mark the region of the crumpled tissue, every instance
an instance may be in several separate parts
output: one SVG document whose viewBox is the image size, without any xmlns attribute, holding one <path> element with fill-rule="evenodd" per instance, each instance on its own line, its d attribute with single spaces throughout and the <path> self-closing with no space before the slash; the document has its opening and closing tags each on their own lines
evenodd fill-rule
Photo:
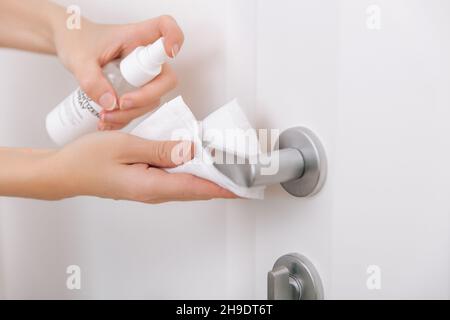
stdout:
<svg viewBox="0 0 450 320">
<path fill-rule="evenodd" d="M 211 155 L 211 151 L 233 154 L 243 159 L 256 156 L 260 153 L 257 135 L 236 100 L 231 101 L 211 114 L 201 122 L 197 121 L 192 112 L 180 96 L 162 106 L 151 114 L 135 128 L 130 133 L 149 140 L 191 140 L 195 146 L 195 154 L 192 160 L 174 168 L 166 169 L 169 173 L 188 173 L 204 179 L 209 180 L 243 198 L 254 199 L 263 199 L 265 187 L 261 186 L 248 188 L 238 185 L 214 167 L 215 156 Z"/>
</svg>

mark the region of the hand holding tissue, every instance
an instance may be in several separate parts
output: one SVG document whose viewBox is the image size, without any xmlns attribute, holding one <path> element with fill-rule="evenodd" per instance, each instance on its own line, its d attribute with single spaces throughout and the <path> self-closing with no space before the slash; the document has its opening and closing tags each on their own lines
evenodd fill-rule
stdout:
<svg viewBox="0 0 450 320">
<path fill-rule="evenodd" d="M 263 199 L 265 186 L 254 187 L 245 187 L 237 184 L 218 170 L 214 165 L 215 157 L 213 155 L 217 153 L 232 154 L 241 159 L 246 159 L 257 156 L 260 152 L 257 135 L 236 100 L 232 101 L 211 114 L 199 123 L 180 96 L 162 106 L 136 127 L 131 133 L 139 137 L 151 140 L 191 140 L 195 147 L 195 154 L 192 160 L 177 167 L 165 170 L 171 173 L 188 173 L 204 179 L 209 180 L 243 198 L 254 199 Z"/>
</svg>

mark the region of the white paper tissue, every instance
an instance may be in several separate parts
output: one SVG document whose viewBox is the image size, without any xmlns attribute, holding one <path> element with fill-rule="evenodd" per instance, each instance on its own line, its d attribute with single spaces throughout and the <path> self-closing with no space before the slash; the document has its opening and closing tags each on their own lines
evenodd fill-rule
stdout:
<svg viewBox="0 0 450 320">
<path fill-rule="evenodd" d="M 243 198 L 260 199 L 264 197 L 264 187 L 254 187 L 248 188 L 237 185 L 214 167 L 212 158 L 209 153 L 210 149 L 236 154 L 243 158 L 255 156 L 260 152 L 256 132 L 252 127 L 236 100 L 232 101 L 211 114 L 201 122 L 197 121 L 189 108 L 180 96 L 162 106 L 137 126 L 131 133 L 140 137 L 151 140 L 191 140 L 195 145 L 196 153 L 193 160 L 175 168 L 166 170 L 172 173 L 188 173 L 213 182 Z"/>
</svg>

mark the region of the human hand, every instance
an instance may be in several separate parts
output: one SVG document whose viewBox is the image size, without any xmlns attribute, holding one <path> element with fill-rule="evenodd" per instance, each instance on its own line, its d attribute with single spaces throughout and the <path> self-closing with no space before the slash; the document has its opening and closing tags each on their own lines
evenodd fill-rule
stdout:
<svg viewBox="0 0 450 320">
<path fill-rule="evenodd" d="M 193 154 L 192 143 L 187 141 L 151 141 L 120 132 L 97 132 L 83 137 L 55 152 L 49 157 L 46 167 L 51 168 L 51 174 L 55 187 L 45 188 L 54 192 L 46 198 L 58 199 L 82 195 L 87 195 L 105 198 L 128 200 L 150 203 L 158 203 L 170 201 L 197 200 L 207 200 L 215 198 L 236 198 L 235 195 L 211 182 L 188 174 L 172 174 L 160 169 L 174 167 L 190 160 Z"/>
<path fill-rule="evenodd" d="M 99 130 L 113 130 L 120 129 L 128 124 L 132 120 L 150 111 L 159 106 L 161 97 L 175 87 L 177 83 L 176 75 L 168 64 L 162 65 L 162 72 L 152 81 L 143 87 L 119 97 L 102 72 L 102 67 L 116 59 L 125 57 L 137 47 L 154 42 L 164 36 L 166 53 L 172 58 L 176 56 L 182 46 L 184 39 L 183 33 L 173 18 L 169 16 L 161 16 L 156 18 L 137 23 L 121 25 L 107 25 L 97 24 L 84 19 L 80 29 L 54 28 L 54 43 L 57 55 L 65 66 L 73 73 L 88 96 L 103 108 L 98 126 Z"/>
</svg>

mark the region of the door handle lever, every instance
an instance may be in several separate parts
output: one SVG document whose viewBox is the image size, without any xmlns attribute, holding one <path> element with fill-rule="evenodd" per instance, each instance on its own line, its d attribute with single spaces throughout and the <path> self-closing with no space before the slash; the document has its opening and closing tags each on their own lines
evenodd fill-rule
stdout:
<svg viewBox="0 0 450 320">
<path fill-rule="evenodd" d="M 327 168 L 327 164 L 325 152 L 322 144 L 315 134 L 309 129 L 302 127 L 294 127 L 282 132 L 278 141 L 279 149 L 259 156 L 260 160 L 255 163 L 230 164 L 225 161 L 214 164 L 217 169 L 237 184 L 245 187 L 249 187 L 281 183 L 282 187 L 289 193 L 297 197 L 302 197 L 311 196 L 320 191 L 325 181 Z M 274 172 L 263 174 L 264 169 L 268 164 L 277 166 L 277 170 Z"/>
<path fill-rule="evenodd" d="M 301 294 L 301 282 L 297 279 L 290 275 L 289 271 L 286 267 L 282 266 L 273 270 L 268 273 L 268 300 L 300 300 Z"/>
</svg>

